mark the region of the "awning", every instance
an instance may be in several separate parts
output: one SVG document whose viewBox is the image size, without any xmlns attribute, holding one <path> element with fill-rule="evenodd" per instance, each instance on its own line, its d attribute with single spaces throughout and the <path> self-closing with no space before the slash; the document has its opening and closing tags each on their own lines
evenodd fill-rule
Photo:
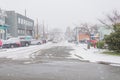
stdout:
<svg viewBox="0 0 120 80">
<path fill-rule="evenodd" d="M 0 29 L 7 29 L 7 26 L 5 25 L 0 25 Z"/>
</svg>

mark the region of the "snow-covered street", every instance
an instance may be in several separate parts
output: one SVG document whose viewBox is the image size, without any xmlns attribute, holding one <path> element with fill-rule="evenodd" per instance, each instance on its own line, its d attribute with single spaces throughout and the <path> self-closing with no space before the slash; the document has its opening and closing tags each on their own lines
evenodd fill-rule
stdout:
<svg viewBox="0 0 120 80">
<path fill-rule="evenodd" d="M 47 49 L 51 48 L 55 46 L 64 46 L 69 47 L 75 50 L 70 51 L 71 57 L 68 58 L 76 58 L 80 60 L 92 62 L 99 63 L 101 62 L 110 63 L 110 65 L 119 65 L 120 63 L 120 56 L 115 56 L 104 54 L 102 54 L 100 53 L 104 51 L 99 49 L 93 48 L 92 47 L 89 49 L 87 49 L 87 45 L 85 44 L 79 44 L 77 45 L 73 43 L 69 43 L 65 41 L 64 42 L 56 43 L 49 43 L 41 45 L 35 45 L 27 47 L 16 48 L 10 49 L 1 49 L 0 52 L 1 50 L 0 54 L 0 58 L 6 58 L 14 60 L 25 60 L 30 58 L 34 58 L 35 53 L 43 49 Z"/>
<path fill-rule="evenodd" d="M 14 48 L 6 49 L 0 49 L 0 58 L 8 58 L 14 60 L 25 60 L 31 58 L 31 57 L 34 58 L 34 54 L 43 49 L 48 49 L 55 46 L 69 46 L 69 44 L 64 44 L 64 42 L 58 43 L 50 43 L 52 42 L 40 45 L 34 45 L 27 47 Z"/>
<path fill-rule="evenodd" d="M 101 57 L 105 58 L 103 59 L 104 61 L 107 60 L 111 59 L 114 61 L 116 57 L 114 56 L 102 55 L 98 52 L 99 50 L 92 48 L 89 50 L 86 49 L 86 45 L 82 44 L 77 45 L 73 43 L 69 43 L 64 41 L 65 42 L 53 43 L 48 43 L 40 45 L 34 45 L 27 47 L 16 48 L 10 49 L 1 49 L 0 56 L 0 79 L 3 80 L 45 80 L 88 80 L 89 77 L 89 80 L 119 80 L 120 76 L 119 77 L 120 71 L 120 67 L 116 66 L 110 66 L 110 64 L 105 65 L 96 63 L 96 62 L 101 61 Z M 88 75 L 88 77 L 85 76 Z M 90 73 L 95 73 L 93 74 Z M 100 55 L 100 59 L 99 57 Z"/>
</svg>

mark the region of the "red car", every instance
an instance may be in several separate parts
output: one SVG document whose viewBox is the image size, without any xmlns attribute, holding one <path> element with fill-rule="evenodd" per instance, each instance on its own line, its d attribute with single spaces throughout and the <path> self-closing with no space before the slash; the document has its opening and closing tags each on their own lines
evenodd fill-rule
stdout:
<svg viewBox="0 0 120 80">
<path fill-rule="evenodd" d="M 0 42 L 0 47 L 2 47 L 2 43 L 3 44 L 1 39 Z"/>
</svg>

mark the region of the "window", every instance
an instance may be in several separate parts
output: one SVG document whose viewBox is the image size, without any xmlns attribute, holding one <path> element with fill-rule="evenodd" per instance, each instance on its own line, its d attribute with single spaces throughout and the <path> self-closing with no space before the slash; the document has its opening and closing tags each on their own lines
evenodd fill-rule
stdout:
<svg viewBox="0 0 120 80">
<path fill-rule="evenodd" d="M 21 24 L 23 24 L 23 19 L 21 19 Z"/>
<path fill-rule="evenodd" d="M 18 18 L 18 23 L 21 24 L 21 20 L 22 19 Z"/>
<path fill-rule="evenodd" d="M 20 30 L 18 30 L 18 34 L 20 34 Z"/>
</svg>

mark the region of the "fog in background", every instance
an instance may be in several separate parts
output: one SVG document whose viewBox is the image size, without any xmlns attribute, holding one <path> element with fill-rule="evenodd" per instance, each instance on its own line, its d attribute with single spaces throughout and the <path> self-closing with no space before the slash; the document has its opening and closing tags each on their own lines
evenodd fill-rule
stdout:
<svg viewBox="0 0 120 80">
<path fill-rule="evenodd" d="M 48 29 L 58 28 L 62 28 L 60 29 L 65 30 L 68 26 L 72 27 L 76 26 L 73 24 L 79 24 L 83 22 L 92 23 L 92 24 L 99 23 L 97 20 L 97 18 L 104 18 L 104 16 L 114 10 L 116 10 L 120 11 L 120 0 L 0 0 L 0 8 L 4 9 L 5 10 L 15 10 L 16 12 L 24 15 L 25 10 L 25 8 L 27 12 L 27 16 L 35 20 L 35 24 L 36 22 L 37 17 L 40 25 L 41 24 L 44 22 L 45 26 L 48 26 Z"/>
</svg>

